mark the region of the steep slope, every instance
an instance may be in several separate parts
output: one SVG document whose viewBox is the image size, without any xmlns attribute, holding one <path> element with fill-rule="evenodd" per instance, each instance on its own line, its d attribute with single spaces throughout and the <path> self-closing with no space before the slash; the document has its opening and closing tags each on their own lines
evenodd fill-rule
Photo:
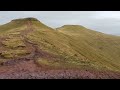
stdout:
<svg viewBox="0 0 120 90">
<path fill-rule="evenodd" d="M 120 50 L 120 37 L 109 35 L 98 32 L 91 30 L 88 29 L 77 25 L 66 25 L 60 28 L 58 28 L 59 32 L 61 32 L 65 34 L 70 36 L 74 41 L 71 42 L 71 46 L 73 46 L 70 48 L 73 48 L 78 52 L 85 56 L 89 61 L 93 63 L 93 65 L 96 65 L 94 66 L 99 68 L 101 67 L 111 69 L 118 70 L 119 72 L 120 68 L 120 54 L 119 56 Z"/>
<path fill-rule="evenodd" d="M 110 78 L 114 77 L 115 78 L 119 78 L 120 74 L 119 75 L 120 69 L 120 54 L 119 56 L 120 50 L 120 37 L 105 34 L 91 30 L 88 29 L 82 26 L 76 25 L 64 25 L 63 27 L 57 28 L 57 30 L 47 26 L 35 18 L 24 18 L 22 19 L 16 19 L 4 25 L 0 25 L 0 62 L 1 64 L 0 69 L 0 73 L 4 72 L 5 78 L 7 74 L 8 75 L 11 75 L 9 76 L 14 77 L 13 72 L 16 73 L 21 73 L 29 75 L 30 74 L 36 73 L 37 75 L 41 73 L 41 70 L 45 72 L 49 73 L 49 69 L 50 70 L 57 70 L 59 71 L 56 71 L 50 72 L 52 74 L 56 72 L 56 75 L 59 77 L 57 73 L 60 73 L 59 70 L 68 70 L 68 71 L 63 71 L 63 73 L 67 72 L 67 75 L 69 75 L 69 69 L 71 73 L 71 76 L 78 78 L 82 78 L 82 76 L 85 78 L 100 78 L 104 74 L 106 78 Z M 111 75 L 110 77 L 107 75 Z M 78 70 L 75 72 L 73 71 Z M 49 74 L 46 75 L 49 76 Z M 76 77 L 79 76 L 81 77 Z"/>
<path fill-rule="evenodd" d="M 65 45 L 64 43 L 62 43 L 64 41 L 65 42 L 67 41 L 67 39 L 65 40 L 63 38 L 65 37 L 66 38 L 63 34 L 58 34 L 56 31 L 51 28 L 41 23 L 41 22 L 33 18 L 26 18 L 26 19 L 17 19 L 17 20 L 13 20 L 13 21 L 11 21 L 11 22 L 5 25 L 1 26 L 0 32 L 1 31 L 0 39 L 1 39 L 0 45 L 2 46 L 0 47 L 0 59 L 1 59 L 1 64 L 3 64 L 5 62 L 5 63 L 10 61 L 10 62 L 14 60 L 15 62 L 17 60 L 21 61 L 21 60 L 24 60 L 24 59 L 31 59 L 32 58 L 32 59 L 35 59 L 36 56 L 38 59 L 39 57 L 44 57 L 45 58 L 51 57 L 52 58 L 52 57 L 55 57 L 57 55 L 57 57 L 59 57 L 59 59 L 64 57 L 61 56 L 59 54 L 61 53 L 64 53 L 68 49 L 67 53 L 70 50 L 70 48 L 66 48 L 66 47 L 69 47 Z M 6 28 L 6 27 L 13 27 L 14 26 L 14 28 Z M 61 48 L 61 47 L 65 47 L 65 48 Z M 62 42 L 59 42 L 61 40 Z M 66 50 L 64 50 L 66 48 Z M 61 46 L 61 47 L 58 46 Z"/>
</svg>

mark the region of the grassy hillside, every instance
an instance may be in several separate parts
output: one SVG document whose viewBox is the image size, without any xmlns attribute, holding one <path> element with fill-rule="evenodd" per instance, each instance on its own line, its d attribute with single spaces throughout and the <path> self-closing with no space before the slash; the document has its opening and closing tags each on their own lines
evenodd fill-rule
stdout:
<svg viewBox="0 0 120 90">
<path fill-rule="evenodd" d="M 65 25 L 61 27 L 56 30 L 49 27 L 45 25 L 36 19 L 34 18 L 27 18 L 23 19 L 18 19 L 14 20 L 7 24 L 3 25 L 0 26 L 0 59 L 1 63 L 20 59 L 30 59 L 34 60 L 36 64 L 45 68 L 58 69 L 64 68 L 79 69 L 89 69 L 102 71 L 106 70 L 115 71 L 120 71 L 120 37 L 105 34 L 91 30 L 88 29 L 82 26 L 76 25 Z"/>
<path fill-rule="evenodd" d="M 119 70 L 120 68 L 119 66 L 120 62 L 120 54 L 119 56 L 120 50 L 120 37 L 109 35 L 94 31 L 88 29 L 80 26 L 72 25 L 67 25 L 65 26 L 64 26 L 60 28 L 58 28 L 59 32 L 61 32 L 65 34 L 70 36 L 73 40 L 71 43 L 72 47 L 73 48 L 86 57 L 90 62 L 94 63 L 95 66 L 99 68 L 99 67 L 103 67 L 105 68 Z"/>
</svg>

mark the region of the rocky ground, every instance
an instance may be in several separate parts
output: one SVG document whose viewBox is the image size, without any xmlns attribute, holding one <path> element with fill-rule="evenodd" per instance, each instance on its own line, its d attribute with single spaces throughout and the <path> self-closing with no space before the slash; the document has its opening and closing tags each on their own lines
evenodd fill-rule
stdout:
<svg viewBox="0 0 120 90">
<path fill-rule="evenodd" d="M 31 60 L 29 61 L 23 61 L 18 63 L 14 65 L 4 66 L 0 67 L 0 79 L 119 79 L 120 77 L 120 73 L 110 72 L 101 72 L 95 71 L 79 70 L 48 70 L 41 67 L 39 67 L 34 63 L 35 62 Z"/>
<path fill-rule="evenodd" d="M 37 65 L 35 62 L 35 59 L 38 57 L 44 57 L 51 58 L 55 58 L 55 56 L 54 56 L 42 51 L 43 50 L 38 50 L 37 46 L 30 42 L 29 41 L 25 36 L 27 33 L 34 31 L 33 30 L 31 23 L 28 23 L 27 26 L 27 30 L 24 30 L 26 31 L 21 33 L 21 34 L 24 39 L 24 43 L 27 45 L 29 50 L 30 50 L 31 54 L 27 56 L 23 57 L 13 60 L 11 60 L 2 64 L 2 66 L 0 66 L 0 79 L 120 79 L 120 73 L 107 71 L 105 72 L 104 70 L 104 72 L 88 70 L 76 70 L 78 69 L 74 70 L 56 69 L 57 70 L 51 69 L 46 69 Z M 3 40 L 1 39 L 0 39 L 1 41 Z M 2 45 L 1 42 L 0 44 Z"/>
</svg>

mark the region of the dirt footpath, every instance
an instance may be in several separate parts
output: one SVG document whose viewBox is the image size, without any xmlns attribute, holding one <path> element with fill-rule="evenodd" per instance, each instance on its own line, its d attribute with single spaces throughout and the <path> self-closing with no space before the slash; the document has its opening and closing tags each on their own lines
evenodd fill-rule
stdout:
<svg viewBox="0 0 120 90">
<path fill-rule="evenodd" d="M 29 61 L 25 61 L 18 63 L 14 65 L 8 66 L 4 66 L 0 67 L 0 79 L 120 79 L 120 73 L 108 72 L 100 72 L 81 70 L 61 70 L 63 69 L 59 70 L 45 70 L 44 68 L 40 67 L 39 67 L 35 64 L 33 60 Z"/>
<path fill-rule="evenodd" d="M 34 28 L 33 29 L 32 24 L 33 23 L 29 22 L 27 23 L 27 27 L 25 31 L 21 33 L 21 36 L 25 39 L 23 40 L 27 47 L 29 47 L 26 49 L 31 50 L 29 55 L 27 55 L 27 56 L 16 59 L 11 60 L 8 62 L 4 63 L 4 65 L 2 66 L 0 66 L 0 79 L 120 79 L 120 73 L 107 71 L 105 72 L 95 71 L 93 70 L 94 71 L 86 70 L 66 70 L 60 69 L 56 70 L 52 69 L 46 69 L 42 67 L 36 65 L 38 64 L 35 64 L 35 60 L 39 57 L 40 58 L 44 57 L 49 58 L 56 58 L 56 56 L 50 54 L 39 49 L 38 48 L 35 44 L 29 41 L 26 37 L 27 34 L 32 32 Z M 1 46 L 2 46 L 1 42 L 0 45 Z"/>
</svg>

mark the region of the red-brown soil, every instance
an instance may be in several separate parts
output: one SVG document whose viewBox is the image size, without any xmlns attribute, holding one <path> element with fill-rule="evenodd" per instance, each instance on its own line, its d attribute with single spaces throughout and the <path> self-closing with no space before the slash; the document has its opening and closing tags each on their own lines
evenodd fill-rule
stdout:
<svg viewBox="0 0 120 90">
<path fill-rule="evenodd" d="M 29 60 L 31 61 L 23 61 L 14 65 L 4 66 L 0 67 L 0 79 L 119 79 L 120 77 L 120 73 L 110 72 L 101 72 L 95 71 L 79 70 L 61 70 L 63 69 L 59 70 L 61 69 L 57 70 L 47 70 L 41 67 L 39 67 L 35 64 L 33 60 Z"/>
<path fill-rule="evenodd" d="M 26 34 L 31 32 L 33 31 L 32 24 L 33 23 L 29 22 L 27 24 L 27 29 L 23 32 L 21 34 L 24 39 L 24 43 L 26 44 L 28 51 L 29 49 L 31 53 L 29 55 L 19 58 L 12 60 L 11 60 L 8 62 L 3 63 L 3 66 L 0 66 L 0 79 L 119 79 L 120 77 L 120 73 L 108 71 L 104 72 L 106 71 L 102 72 L 93 70 L 77 70 L 77 69 L 72 70 L 66 69 L 68 70 L 58 69 L 46 69 L 42 67 L 38 66 L 35 63 L 36 58 L 40 57 L 43 58 L 55 58 L 57 57 L 53 55 L 43 51 L 39 49 L 38 49 L 37 45 L 36 45 L 28 40 L 25 36 Z M 0 46 L 2 45 L 0 42 Z M 1 38 L 0 40 L 2 40 Z"/>
</svg>

